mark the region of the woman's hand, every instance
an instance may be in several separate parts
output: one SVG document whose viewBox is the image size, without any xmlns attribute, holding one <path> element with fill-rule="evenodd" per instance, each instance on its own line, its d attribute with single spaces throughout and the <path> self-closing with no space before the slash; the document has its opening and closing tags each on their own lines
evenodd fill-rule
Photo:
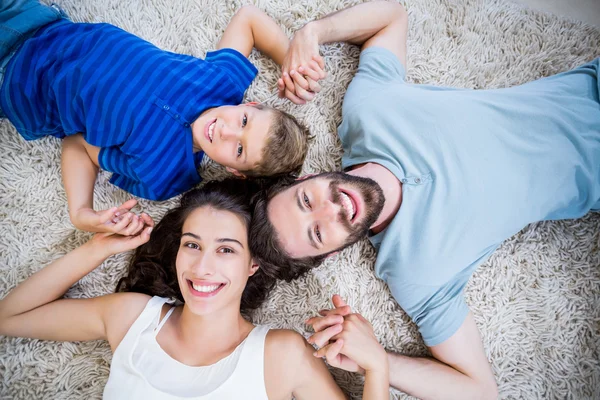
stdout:
<svg viewBox="0 0 600 400">
<path fill-rule="evenodd" d="M 137 234 L 133 236 L 124 236 L 119 234 L 107 233 L 98 233 L 90 240 L 89 245 L 97 252 L 105 257 L 124 252 L 134 249 L 145 243 L 150 239 L 150 235 L 152 230 L 152 226 L 147 227 L 139 230 Z"/>
<path fill-rule="evenodd" d="M 320 349 L 314 354 L 318 357 L 325 357 L 331 366 L 349 371 L 362 373 L 378 371 L 387 374 L 388 365 L 387 354 L 376 338 L 371 325 L 363 316 L 357 313 L 352 313 L 350 307 L 343 301 L 339 295 L 334 295 L 332 299 L 335 309 L 319 311 L 320 317 L 314 317 L 307 320 L 307 324 L 312 325 L 315 332 L 308 340 L 312 344 L 316 344 Z"/>
<path fill-rule="evenodd" d="M 118 207 L 114 207 L 108 210 L 96 211 L 90 208 L 83 208 L 78 210 L 75 214 L 72 219 L 73 224 L 79 229 L 91 232 L 98 232 L 113 233 L 125 236 L 137 235 L 145 226 L 154 226 L 154 222 L 150 216 L 144 213 L 137 215 L 129 211 L 138 203 L 135 199 L 130 199 Z"/>
</svg>

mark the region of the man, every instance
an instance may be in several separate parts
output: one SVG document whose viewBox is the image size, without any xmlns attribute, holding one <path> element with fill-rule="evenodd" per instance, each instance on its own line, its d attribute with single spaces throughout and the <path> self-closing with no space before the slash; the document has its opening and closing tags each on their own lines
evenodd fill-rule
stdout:
<svg viewBox="0 0 600 400">
<path fill-rule="evenodd" d="M 300 68 L 318 57 L 318 44 L 342 40 L 361 46 L 360 66 L 346 93 L 343 106 L 343 120 L 338 130 L 344 149 L 342 164 L 345 173 L 326 173 L 272 188 L 257 202 L 252 237 L 253 252 L 262 263 L 278 264 L 283 279 L 292 279 L 367 234 L 378 251 L 375 272 L 387 283 L 395 299 L 416 323 L 434 358 L 412 358 L 389 353 L 390 384 L 419 398 L 496 398 L 497 387 L 482 345 L 477 327 L 461 293 L 474 270 L 506 239 L 533 221 L 576 218 L 600 207 L 600 105 L 598 97 L 598 60 L 577 69 L 508 89 L 474 91 L 409 84 L 405 82 L 407 15 L 402 6 L 392 3 L 376 2 L 357 5 L 310 23 L 296 33 L 287 55 L 280 90 L 297 103 L 312 98 Z M 315 344 L 323 345 L 335 337 L 331 328 L 340 322 L 336 311 L 324 316 L 316 326 Z"/>
</svg>

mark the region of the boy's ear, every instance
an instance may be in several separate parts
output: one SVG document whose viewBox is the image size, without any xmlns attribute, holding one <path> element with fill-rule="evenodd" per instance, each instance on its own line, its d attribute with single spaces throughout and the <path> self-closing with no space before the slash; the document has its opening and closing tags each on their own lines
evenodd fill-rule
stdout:
<svg viewBox="0 0 600 400">
<path fill-rule="evenodd" d="M 253 276 L 257 271 L 259 269 L 259 265 L 256 263 L 254 259 L 252 259 L 251 262 L 250 271 L 249 276 Z"/>
<path fill-rule="evenodd" d="M 249 102 L 245 103 L 245 105 L 252 106 L 258 105 L 259 103 L 254 101 L 253 102 Z"/>
<path fill-rule="evenodd" d="M 226 170 L 231 173 L 238 177 L 246 179 L 246 175 L 233 168 L 230 167 L 226 167 Z"/>
</svg>

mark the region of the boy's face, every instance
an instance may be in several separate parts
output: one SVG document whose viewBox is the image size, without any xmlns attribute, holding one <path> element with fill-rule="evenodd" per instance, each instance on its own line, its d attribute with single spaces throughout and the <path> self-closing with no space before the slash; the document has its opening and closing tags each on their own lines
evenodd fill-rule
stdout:
<svg viewBox="0 0 600 400">
<path fill-rule="evenodd" d="M 234 173 L 245 170 L 252 170 L 261 160 L 264 147 L 266 143 L 271 124 L 272 117 L 269 110 L 261 110 L 248 104 L 234 106 L 223 106 L 210 109 L 201 114 L 192 124 L 192 130 L 194 146 L 203 150 L 207 156 L 219 164 L 226 166 L 229 171 Z"/>
</svg>

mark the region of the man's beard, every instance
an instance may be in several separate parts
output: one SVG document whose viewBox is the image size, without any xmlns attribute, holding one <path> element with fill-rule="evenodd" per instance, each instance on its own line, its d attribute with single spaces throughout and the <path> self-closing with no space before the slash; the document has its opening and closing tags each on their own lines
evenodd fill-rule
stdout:
<svg viewBox="0 0 600 400">
<path fill-rule="evenodd" d="M 338 217 L 348 233 L 348 237 L 342 249 L 356 242 L 366 236 L 370 228 L 375 222 L 382 211 L 385 200 L 384 194 L 380 186 L 373 180 L 369 178 L 361 177 L 340 172 L 331 172 L 314 176 L 314 178 L 323 177 L 331 180 L 329 185 L 332 193 L 332 202 L 340 207 L 340 213 Z M 346 209 L 342 206 L 341 195 L 339 188 L 340 184 L 346 184 L 354 190 L 358 191 L 364 202 L 363 216 L 355 224 L 351 224 Z"/>
</svg>

